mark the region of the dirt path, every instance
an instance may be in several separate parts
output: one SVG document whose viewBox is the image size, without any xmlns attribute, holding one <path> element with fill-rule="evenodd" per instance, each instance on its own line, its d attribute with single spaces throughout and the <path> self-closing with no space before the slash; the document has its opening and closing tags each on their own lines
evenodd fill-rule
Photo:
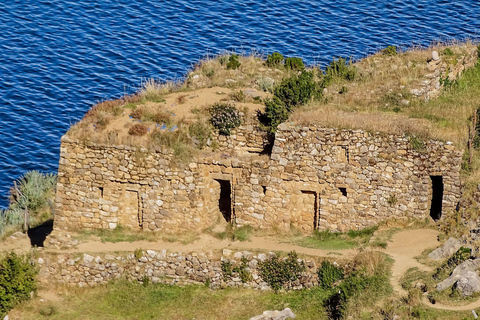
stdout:
<svg viewBox="0 0 480 320">
<path fill-rule="evenodd" d="M 325 250 L 308 248 L 302 247 L 287 243 L 283 243 L 273 238 L 265 237 L 252 237 L 251 241 L 244 242 L 225 240 L 221 240 L 206 234 L 202 234 L 199 239 L 192 243 L 187 245 L 177 242 L 171 242 L 160 240 L 153 242 L 146 241 L 124 242 L 119 242 L 115 243 L 96 241 L 86 241 L 78 244 L 76 248 L 62 250 L 46 249 L 50 252 L 68 253 L 79 252 L 100 253 L 109 252 L 132 251 L 139 248 L 146 250 L 148 249 L 155 250 L 167 250 L 175 252 L 208 251 L 213 251 L 225 249 L 235 250 L 251 250 L 274 251 L 281 251 L 286 252 L 295 251 L 299 253 L 315 256 L 344 255 L 351 255 L 355 253 L 357 249 L 339 250 Z"/>
<path fill-rule="evenodd" d="M 418 256 L 425 250 L 437 247 L 439 244 L 437 240 L 438 231 L 430 229 L 417 229 L 415 230 L 407 230 L 399 232 L 393 235 L 391 242 L 389 242 L 387 248 L 381 251 L 391 256 L 395 260 L 392 269 L 392 274 L 391 283 L 396 293 L 403 294 L 408 294 L 400 285 L 400 280 L 407 270 L 416 266 L 419 270 L 432 271 L 428 267 L 418 262 L 414 257 Z"/>
</svg>

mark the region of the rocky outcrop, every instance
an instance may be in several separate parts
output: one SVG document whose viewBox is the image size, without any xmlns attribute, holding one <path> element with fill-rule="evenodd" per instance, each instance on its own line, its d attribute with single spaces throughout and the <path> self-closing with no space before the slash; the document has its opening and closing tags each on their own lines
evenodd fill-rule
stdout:
<svg viewBox="0 0 480 320">
<path fill-rule="evenodd" d="M 459 265 L 455 268 L 450 276 L 442 282 L 438 283 L 436 287 L 437 291 L 441 291 L 453 286 L 456 282 L 462 278 L 468 279 L 472 279 L 476 278 L 472 276 L 471 272 L 476 273 L 475 271 L 479 269 L 480 265 L 480 258 L 472 260 L 472 259 L 465 261 Z M 462 280 L 460 286 L 468 287 L 462 284 L 465 280 Z M 475 285 L 472 286 L 475 287 Z"/>
<path fill-rule="evenodd" d="M 454 289 L 458 290 L 461 295 L 464 296 L 470 296 L 474 294 L 475 293 L 480 292 L 480 278 L 476 272 L 472 271 L 467 271 L 462 274 L 462 275 L 455 283 L 453 287 Z"/>
<path fill-rule="evenodd" d="M 444 244 L 444 245 L 436 249 L 429 254 L 428 257 L 434 260 L 446 259 L 447 258 L 451 257 L 462 245 L 461 241 L 457 239 L 453 238 L 449 238 Z"/>
</svg>

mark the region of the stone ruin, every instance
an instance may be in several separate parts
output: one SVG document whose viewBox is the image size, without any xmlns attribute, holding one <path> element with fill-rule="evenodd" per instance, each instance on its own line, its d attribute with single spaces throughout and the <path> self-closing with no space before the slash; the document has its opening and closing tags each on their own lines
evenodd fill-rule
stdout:
<svg viewBox="0 0 480 320">
<path fill-rule="evenodd" d="M 304 233 L 320 230 L 344 231 L 369 227 L 389 218 L 424 218 L 441 219 L 442 215 L 455 210 L 461 194 L 460 170 L 463 154 L 448 142 L 426 141 L 422 149 L 416 151 L 408 137 L 354 130 L 299 126 L 291 123 L 279 125 L 273 141 L 254 124 L 243 125 L 233 131 L 232 136 L 217 136 L 218 148 L 213 154 L 205 152 L 184 165 L 178 164 L 172 151 L 164 148 L 150 149 L 120 145 L 110 145 L 78 141 L 66 135 L 62 138 L 56 200 L 55 230 L 113 229 L 120 225 L 132 228 L 160 232 L 200 231 L 217 225 L 230 223 L 239 226 L 249 225 L 256 228 L 297 229 Z"/>
</svg>

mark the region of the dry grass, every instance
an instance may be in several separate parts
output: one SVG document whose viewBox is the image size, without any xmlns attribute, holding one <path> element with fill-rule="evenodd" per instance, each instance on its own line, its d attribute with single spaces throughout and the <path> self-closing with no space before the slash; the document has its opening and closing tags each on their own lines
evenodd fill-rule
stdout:
<svg viewBox="0 0 480 320">
<path fill-rule="evenodd" d="M 192 89 L 211 87 L 216 86 L 232 88 L 251 87 L 262 89 L 259 83 L 263 78 L 267 77 L 273 79 L 275 83 L 288 76 L 292 73 L 281 67 L 272 69 L 266 66 L 264 60 L 259 56 L 255 54 L 247 56 L 239 56 L 239 60 L 241 64 L 239 68 L 235 70 L 230 70 L 226 68 L 226 61 L 228 61 L 229 54 L 224 55 L 220 55 L 211 59 L 207 58 L 197 63 L 193 71 L 188 74 L 186 82 L 186 87 Z"/>
<path fill-rule="evenodd" d="M 316 102 L 300 109 L 293 114 L 291 120 L 306 125 L 312 124 L 331 127 L 362 129 L 369 131 L 397 134 L 411 133 L 422 137 L 454 142 L 458 146 L 464 147 L 467 135 L 467 120 L 479 104 L 478 95 L 480 88 L 480 75 L 473 69 L 469 70 L 460 78 L 458 87 L 447 90 L 439 98 L 427 101 L 412 96 L 409 90 L 421 88 L 423 81 L 430 79 L 434 72 L 427 62 L 433 50 L 437 50 L 446 64 L 445 69 L 455 64 L 462 63 L 464 57 L 475 54 L 475 46 L 471 44 L 448 46 L 454 54 L 446 56 L 441 53 L 448 47 L 444 45 L 437 45 L 427 49 L 414 49 L 395 56 L 386 56 L 379 54 L 368 57 L 356 63 L 360 79 L 350 82 L 339 79 L 329 86 L 325 97 L 327 102 Z M 342 87 L 347 87 L 347 92 L 340 93 Z"/>
</svg>

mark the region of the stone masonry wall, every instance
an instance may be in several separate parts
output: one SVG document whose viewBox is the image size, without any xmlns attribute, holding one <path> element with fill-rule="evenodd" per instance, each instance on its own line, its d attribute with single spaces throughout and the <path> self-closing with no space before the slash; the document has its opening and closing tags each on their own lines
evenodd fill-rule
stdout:
<svg viewBox="0 0 480 320">
<path fill-rule="evenodd" d="M 66 254 L 55 255 L 43 254 L 36 261 L 40 267 L 40 277 L 68 285 L 89 286 L 104 284 L 111 280 L 124 279 L 131 281 L 143 281 L 147 278 L 153 283 L 161 283 L 181 285 L 190 284 L 201 284 L 210 281 L 210 287 L 214 289 L 228 287 L 249 287 L 263 290 L 270 289 L 260 276 L 259 264 L 275 253 L 261 254 L 255 254 L 246 251 L 240 252 L 235 252 L 225 249 L 222 256 L 216 256 L 211 253 L 193 252 L 188 254 L 176 253 L 169 253 L 165 250 L 158 251 L 150 250 L 142 251 L 142 256 L 136 256 L 132 253 L 128 254 L 103 254 L 94 256 L 87 254 L 78 255 Z M 295 290 L 312 287 L 318 284 L 318 278 L 316 274 L 317 261 L 305 259 L 304 261 L 306 268 L 299 280 L 289 284 L 288 288 Z M 230 277 L 224 278 L 221 267 L 222 260 L 228 260 L 233 266 L 240 265 L 242 257 L 247 259 L 248 271 L 252 276 L 250 281 L 244 283 L 236 272 Z"/>
<path fill-rule="evenodd" d="M 315 229 L 344 231 L 350 229 L 360 229 L 380 222 L 390 217 L 404 217 L 423 218 L 429 215 L 433 197 L 432 176 L 441 177 L 444 195 L 438 200 L 444 213 L 454 210 L 459 200 L 461 184 L 459 176 L 462 154 L 449 143 L 427 140 L 423 149 L 418 151 L 413 148 L 408 137 L 369 133 L 359 130 L 343 130 L 282 124 L 277 131 L 271 155 L 262 155 L 258 152 L 232 149 L 227 153 L 204 154 L 186 165 L 177 165 L 171 151 L 81 143 L 64 136 L 62 140 L 57 191 L 55 228 L 68 230 L 108 228 L 113 229 L 119 224 L 145 230 L 175 232 L 183 230 L 202 230 L 226 220 L 240 225 L 251 225 L 255 227 L 289 229 L 293 227 L 307 233 Z M 232 144 L 246 143 L 243 139 L 248 135 L 262 139 L 253 126 L 244 128 L 248 133 L 228 137 Z M 220 201 L 230 207 L 221 212 Z"/>
</svg>

